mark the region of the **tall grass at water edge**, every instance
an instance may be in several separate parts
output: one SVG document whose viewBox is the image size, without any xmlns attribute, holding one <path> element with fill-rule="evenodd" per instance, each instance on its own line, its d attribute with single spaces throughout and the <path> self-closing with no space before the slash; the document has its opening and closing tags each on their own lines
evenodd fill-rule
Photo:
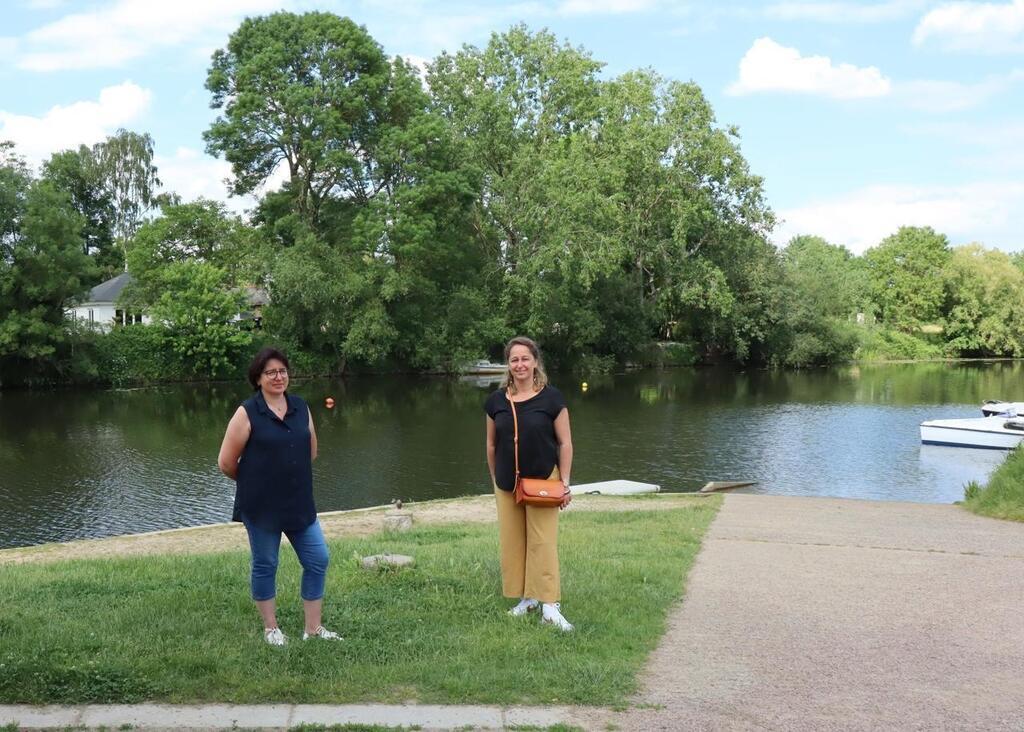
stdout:
<svg viewBox="0 0 1024 732">
<path fill-rule="evenodd" d="M 1007 458 L 993 473 L 984 488 L 975 482 L 966 485 L 964 505 L 970 510 L 981 515 L 1024 522 L 1024 449 L 1018 447 L 1009 454 Z"/>
</svg>

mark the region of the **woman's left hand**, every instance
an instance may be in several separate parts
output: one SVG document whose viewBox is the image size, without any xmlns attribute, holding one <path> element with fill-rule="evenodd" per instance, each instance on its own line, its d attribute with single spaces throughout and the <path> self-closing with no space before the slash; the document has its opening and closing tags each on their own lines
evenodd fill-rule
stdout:
<svg viewBox="0 0 1024 732">
<path fill-rule="evenodd" d="M 570 491 L 568 486 L 566 486 L 566 492 L 561 503 L 559 507 L 561 511 L 568 507 L 572 500 L 572 495 Z"/>
</svg>

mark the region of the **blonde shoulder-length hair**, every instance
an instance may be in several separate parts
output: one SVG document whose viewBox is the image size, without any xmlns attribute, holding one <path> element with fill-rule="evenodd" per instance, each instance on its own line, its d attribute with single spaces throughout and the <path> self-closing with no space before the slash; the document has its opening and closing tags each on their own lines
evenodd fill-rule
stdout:
<svg viewBox="0 0 1024 732">
<path fill-rule="evenodd" d="M 540 349 L 535 341 L 525 336 L 517 336 L 508 341 L 504 350 L 504 359 L 507 365 L 512 348 L 517 345 L 526 346 L 536 361 L 533 384 L 536 391 L 540 391 L 548 382 L 548 378 L 544 369 Z M 506 368 L 501 383 L 501 388 L 510 390 L 513 394 L 517 393 L 515 382 L 510 369 Z"/>
</svg>

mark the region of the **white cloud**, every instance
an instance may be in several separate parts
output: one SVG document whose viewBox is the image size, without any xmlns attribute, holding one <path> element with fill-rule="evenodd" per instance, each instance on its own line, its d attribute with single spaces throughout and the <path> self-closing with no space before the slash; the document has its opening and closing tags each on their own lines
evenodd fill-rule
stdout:
<svg viewBox="0 0 1024 732">
<path fill-rule="evenodd" d="M 468 11 L 453 9 L 441 13 L 418 2 L 407 2 L 388 8 L 387 22 L 378 24 L 367 22 L 369 32 L 387 48 L 415 48 L 418 53 L 434 55 L 442 51 L 457 52 L 464 43 L 486 42 L 491 32 L 507 28 L 510 24 L 527 19 L 534 21 L 552 16 L 552 7 L 539 2 L 512 3 L 491 5 L 476 4 Z"/>
<path fill-rule="evenodd" d="M 620 14 L 645 11 L 653 8 L 656 4 L 656 0 L 564 0 L 559 6 L 557 12 L 562 15 Z"/>
<path fill-rule="evenodd" d="M 971 183 L 953 186 L 874 185 L 841 196 L 779 211 L 782 221 L 773 238 L 780 246 L 799 233 L 821 235 L 831 242 L 846 246 L 855 253 L 860 254 L 903 226 L 929 226 L 949 236 L 953 244 L 976 241 L 1006 250 L 1016 250 L 1024 247 L 1024 234 L 1017 224 L 1018 212 L 1024 209 L 1024 184 L 1016 180 Z"/>
<path fill-rule="evenodd" d="M 276 10 L 282 5 L 281 0 L 179 0 L 173 3 L 153 2 L 146 0 L 119 0 L 95 10 L 67 15 L 54 22 L 31 31 L 22 39 L 23 53 L 16 61 L 19 68 L 37 71 L 50 71 L 121 66 L 159 47 L 170 47 L 188 43 L 200 43 L 211 34 L 221 38 L 235 28 L 243 16 Z"/>
<path fill-rule="evenodd" d="M 947 50 L 970 51 L 985 53 L 1014 53 L 1024 51 L 1024 0 L 1014 0 L 1008 3 L 996 3 L 954 2 L 944 4 L 927 13 L 919 22 L 913 33 L 913 41 L 917 46 L 933 39 Z"/>
<path fill-rule="evenodd" d="M 982 154 L 964 156 L 958 160 L 964 167 L 975 171 L 979 171 L 983 174 L 991 175 L 995 173 L 1007 175 L 1013 174 L 1019 177 L 1024 174 L 1024 149 L 1018 147 L 1007 150 Z"/>
<path fill-rule="evenodd" d="M 1024 121 L 1004 121 L 996 122 L 968 123 L 964 122 L 920 124 L 906 127 L 906 131 L 912 134 L 921 134 L 943 138 L 955 143 L 1007 149 L 1024 147 Z"/>
<path fill-rule="evenodd" d="M 790 92 L 820 95 L 843 99 L 885 96 L 891 91 L 891 82 L 875 67 L 859 67 L 846 63 L 836 65 L 826 56 L 802 56 L 798 49 L 782 46 L 767 36 L 756 40 L 740 61 L 739 79 L 727 88 L 727 94 L 742 95 L 760 92 Z"/>
<path fill-rule="evenodd" d="M 955 161 L 965 168 L 987 176 L 997 174 L 1024 178 L 1024 121 L 1004 122 L 956 122 L 920 124 L 905 127 L 904 131 L 909 135 L 935 137 L 939 139 L 942 146 L 959 151 Z"/>
<path fill-rule="evenodd" d="M 1016 83 L 1024 81 L 1024 70 L 1015 70 L 1007 74 L 993 76 L 976 83 L 964 83 L 949 81 L 921 80 L 895 83 L 893 94 L 909 107 L 932 112 L 953 112 L 976 107 L 1010 88 Z"/>
<path fill-rule="evenodd" d="M 0 111 L 0 138 L 15 141 L 18 152 L 34 163 L 39 163 L 54 152 L 77 147 L 82 144 L 90 145 L 100 141 L 120 127 L 127 126 L 139 119 L 149 106 L 153 93 L 129 81 L 102 89 L 97 100 L 75 102 L 66 106 L 56 105 L 39 118 Z"/>
<path fill-rule="evenodd" d="M 278 166 L 265 184 L 254 195 L 230 196 L 227 182 L 232 179 L 231 165 L 227 161 L 212 157 L 194 149 L 180 146 L 172 156 L 154 155 L 154 162 L 158 169 L 163 191 L 176 193 L 186 202 L 202 197 L 223 202 L 233 212 L 241 214 L 254 208 L 258 198 L 270 191 L 277 190 L 288 178 L 287 164 L 283 163 Z"/>
<path fill-rule="evenodd" d="M 765 8 L 765 15 L 773 19 L 800 21 L 811 21 L 827 23 L 875 23 L 896 20 L 906 16 L 923 5 L 922 0 L 890 0 L 889 2 L 871 3 L 843 2 L 780 2 L 774 3 Z"/>
<path fill-rule="evenodd" d="M 229 162 L 208 156 L 196 150 L 185 147 L 179 147 L 172 156 L 155 155 L 154 159 L 162 185 L 162 190 L 176 193 L 185 201 L 191 201 L 199 197 L 222 201 L 231 204 L 231 208 L 238 211 L 245 207 L 241 198 L 230 201 L 225 181 L 231 177 L 231 167 Z"/>
<path fill-rule="evenodd" d="M 401 56 L 405 62 L 413 69 L 414 69 L 421 79 L 425 79 L 427 74 L 427 68 L 431 60 L 423 57 L 411 54 L 405 54 Z"/>
</svg>

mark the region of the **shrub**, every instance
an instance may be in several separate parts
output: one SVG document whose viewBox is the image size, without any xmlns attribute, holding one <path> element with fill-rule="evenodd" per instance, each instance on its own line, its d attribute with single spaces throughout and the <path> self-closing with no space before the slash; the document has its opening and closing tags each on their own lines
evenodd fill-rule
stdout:
<svg viewBox="0 0 1024 732">
<path fill-rule="evenodd" d="M 181 380 L 186 376 L 179 356 L 175 352 L 170 334 L 163 326 L 154 324 L 136 324 L 131 326 L 115 327 L 109 332 L 99 336 L 96 342 L 96 352 L 100 379 L 115 386 Z"/>
<path fill-rule="evenodd" d="M 864 330 L 860 347 L 854 356 L 859 360 L 920 360 L 935 359 L 943 357 L 943 351 L 940 346 L 931 344 L 919 337 L 898 331 L 884 328 L 869 328 Z"/>
</svg>

